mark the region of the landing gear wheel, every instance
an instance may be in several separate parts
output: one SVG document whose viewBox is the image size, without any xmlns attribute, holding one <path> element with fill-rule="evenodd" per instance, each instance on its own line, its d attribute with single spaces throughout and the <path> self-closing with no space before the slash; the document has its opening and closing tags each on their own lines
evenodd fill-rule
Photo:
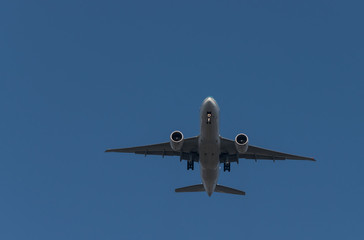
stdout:
<svg viewBox="0 0 364 240">
<path fill-rule="evenodd" d="M 230 162 L 225 162 L 224 165 L 224 173 L 226 171 L 230 172 Z"/>
<path fill-rule="evenodd" d="M 194 161 L 187 161 L 187 170 L 192 169 L 190 170 L 194 170 Z"/>
</svg>

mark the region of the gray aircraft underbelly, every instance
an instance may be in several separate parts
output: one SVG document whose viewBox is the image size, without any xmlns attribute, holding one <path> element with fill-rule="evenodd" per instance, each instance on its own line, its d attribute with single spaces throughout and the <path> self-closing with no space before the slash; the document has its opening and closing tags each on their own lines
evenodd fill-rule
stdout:
<svg viewBox="0 0 364 240">
<path fill-rule="evenodd" d="M 201 107 L 201 133 L 199 138 L 199 142 L 200 170 L 202 182 L 208 195 L 210 195 L 214 192 L 217 182 L 219 174 L 220 152 L 220 142 L 218 118 L 219 116 L 219 109 L 215 101 L 208 99 L 204 101 Z"/>
</svg>

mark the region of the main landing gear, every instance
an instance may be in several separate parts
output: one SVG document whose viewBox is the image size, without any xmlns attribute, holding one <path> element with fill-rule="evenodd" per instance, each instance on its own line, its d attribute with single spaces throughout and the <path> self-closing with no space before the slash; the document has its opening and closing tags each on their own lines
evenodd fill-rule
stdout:
<svg viewBox="0 0 364 240">
<path fill-rule="evenodd" d="M 187 162 L 187 170 L 190 170 L 188 169 L 194 170 L 194 161 L 190 160 L 188 161 Z"/>
<path fill-rule="evenodd" d="M 226 171 L 230 172 L 230 162 L 224 162 L 224 173 Z"/>
</svg>

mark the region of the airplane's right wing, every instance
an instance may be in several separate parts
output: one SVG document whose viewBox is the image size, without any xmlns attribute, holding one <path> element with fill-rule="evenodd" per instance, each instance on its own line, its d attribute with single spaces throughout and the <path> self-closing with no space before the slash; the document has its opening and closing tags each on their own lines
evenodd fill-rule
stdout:
<svg viewBox="0 0 364 240">
<path fill-rule="evenodd" d="M 249 145 L 247 152 L 243 154 L 238 153 L 235 147 L 234 141 L 225 138 L 221 138 L 221 153 L 220 162 L 224 162 L 227 160 L 230 162 L 237 162 L 239 158 L 251 159 L 258 160 L 304 160 L 316 161 L 314 158 L 295 155 L 285 153 L 271 150 Z"/>
</svg>

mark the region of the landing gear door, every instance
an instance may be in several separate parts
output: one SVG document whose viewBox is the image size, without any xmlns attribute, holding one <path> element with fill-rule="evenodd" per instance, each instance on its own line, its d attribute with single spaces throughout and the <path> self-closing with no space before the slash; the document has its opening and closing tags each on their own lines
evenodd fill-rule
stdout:
<svg viewBox="0 0 364 240">
<path fill-rule="evenodd" d="M 207 124 L 211 124 L 212 116 L 211 112 L 207 112 L 207 116 L 206 114 L 207 120 Z"/>
</svg>

